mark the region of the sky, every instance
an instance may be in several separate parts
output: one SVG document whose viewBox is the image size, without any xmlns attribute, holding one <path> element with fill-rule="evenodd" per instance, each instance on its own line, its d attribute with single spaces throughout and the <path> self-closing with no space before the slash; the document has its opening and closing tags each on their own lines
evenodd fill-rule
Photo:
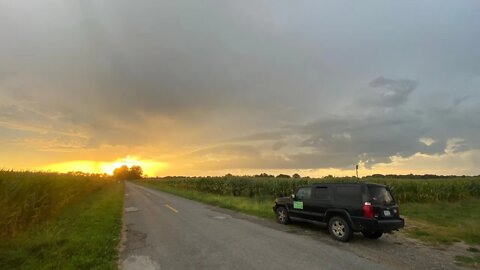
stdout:
<svg viewBox="0 0 480 270">
<path fill-rule="evenodd" d="M 361 175 L 377 173 L 479 175 L 480 171 L 480 6 L 479 0 L 443 1 L 434 0 L 414 1 L 323 1 L 259 0 L 253 1 L 195 0 L 119 0 L 89 1 L 38 0 L 20 1 L 0 0 L 0 169 L 103 172 L 110 173 L 118 165 L 141 165 L 149 176 L 284 173 L 314 176 L 333 175 L 353 175 L 358 163 Z"/>
</svg>

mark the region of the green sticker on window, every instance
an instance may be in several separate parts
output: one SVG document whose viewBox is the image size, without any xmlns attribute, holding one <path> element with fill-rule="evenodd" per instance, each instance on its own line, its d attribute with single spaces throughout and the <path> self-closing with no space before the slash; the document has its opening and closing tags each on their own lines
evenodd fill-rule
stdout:
<svg viewBox="0 0 480 270">
<path fill-rule="evenodd" d="M 295 208 L 293 209 L 303 209 L 303 202 L 301 201 L 294 201 L 293 207 Z"/>
</svg>

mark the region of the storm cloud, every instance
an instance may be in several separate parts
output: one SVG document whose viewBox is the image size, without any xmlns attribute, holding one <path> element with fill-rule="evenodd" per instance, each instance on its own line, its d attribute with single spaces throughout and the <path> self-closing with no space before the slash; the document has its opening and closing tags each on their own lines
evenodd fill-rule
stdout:
<svg viewBox="0 0 480 270">
<path fill-rule="evenodd" d="M 459 3 L 439 3 L 435 1 L 404 1 L 400 2 L 366 1 L 355 3 L 320 1 L 201 1 L 75 1 L 50 0 L 39 2 L 0 2 L 0 121 L 0 168 L 41 168 L 47 164 L 78 160 L 109 160 L 128 155 L 169 163 L 171 170 L 160 174 L 219 173 L 229 169 L 280 170 L 350 168 L 359 163 L 372 170 L 377 164 L 393 163 L 394 157 L 407 159 L 419 154 L 434 157 L 450 156 L 480 150 L 480 73 L 480 22 L 478 1 L 463 1 Z M 469 167 L 461 172 L 479 174 Z M 479 159 L 475 153 L 469 160 Z"/>
<path fill-rule="evenodd" d="M 378 104 L 384 106 L 388 107 L 401 105 L 407 102 L 407 99 L 410 93 L 417 87 L 417 83 L 413 81 L 409 80 L 394 80 L 385 78 L 381 76 L 370 82 L 368 86 L 381 90 L 377 92 L 378 96 Z"/>
</svg>

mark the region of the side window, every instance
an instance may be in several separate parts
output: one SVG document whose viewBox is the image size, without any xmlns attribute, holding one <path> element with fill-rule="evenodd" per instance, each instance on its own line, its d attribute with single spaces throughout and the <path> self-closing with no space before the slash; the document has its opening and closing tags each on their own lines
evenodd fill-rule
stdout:
<svg viewBox="0 0 480 270">
<path fill-rule="evenodd" d="M 359 204 L 362 202 L 362 198 L 361 187 L 359 186 L 337 186 L 336 188 L 335 197 L 335 201 L 340 204 L 344 204 L 349 205 Z"/>
<path fill-rule="evenodd" d="M 331 190 L 327 187 L 316 187 L 315 189 L 315 193 L 314 198 L 317 200 L 327 201 L 332 199 Z"/>
<path fill-rule="evenodd" d="M 296 196 L 296 198 L 300 200 L 307 199 L 311 199 L 311 192 L 312 188 L 308 187 L 304 187 L 306 188 L 301 188 L 297 191 Z"/>
</svg>

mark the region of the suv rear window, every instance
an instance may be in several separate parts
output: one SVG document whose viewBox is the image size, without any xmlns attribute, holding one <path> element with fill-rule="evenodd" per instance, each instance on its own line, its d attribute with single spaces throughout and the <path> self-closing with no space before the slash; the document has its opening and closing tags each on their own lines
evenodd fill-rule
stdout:
<svg viewBox="0 0 480 270">
<path fill-rule="evenodd" d="M 391 194 L 385 187 L 377 186 L 368 186 L 369 192 L 371 196 L 372 204 L 381 205 L 388 205 L 394 203 L 394 202 L 393 198 Z"/>
</svg>

